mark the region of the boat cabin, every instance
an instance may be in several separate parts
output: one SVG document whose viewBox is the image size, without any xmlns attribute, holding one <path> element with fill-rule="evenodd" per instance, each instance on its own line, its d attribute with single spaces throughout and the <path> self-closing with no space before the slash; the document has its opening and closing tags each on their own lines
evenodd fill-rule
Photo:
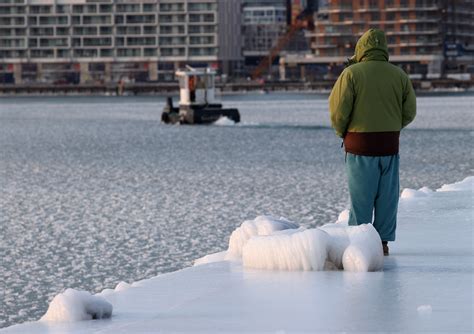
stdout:
<svg viewBox="0 0 474 334">
<path fill-rule="evenodd" d="M 180 106 L 201 105 L 215 104 L 215 77 L 216 73 L 214 70 L 207 68 L 203 68 L 197 69 L 187 66 L 185 70 L 178 70 L 175 75 L 178 77 L 180 89 L 180 99 L 179 104 Z"/>
</svg>

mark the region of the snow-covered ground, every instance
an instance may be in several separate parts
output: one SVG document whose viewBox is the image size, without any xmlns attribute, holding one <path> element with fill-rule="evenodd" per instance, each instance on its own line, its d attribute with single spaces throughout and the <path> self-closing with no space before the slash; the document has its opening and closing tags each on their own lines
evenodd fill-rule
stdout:
<svg viewBox="0 0 474 334">
<path fill-rule="evenodd" d="M 458 183 L 444 186 L 434 192 L 426 189 L 403 191 L 400 202 L 398 236 L 397 242 L 391 244 L 391 255 L 384 258 L 383 270 L 374 272 L 320 271 L 282 271 L 249 269 L 238 260 L 239 256 L 229 257 L 227 261 L 212 262 L 216 257 L 207 259 L 206 263 L 131 284 L 122 283 L 114 290 L 105 290 L 94 297 L 85 293 L 79 294 L 69 291 L 56 297 L 43 320 L 6 328 L 0 333 L 116 333 L 195 332 L 217 333 L 230 332 L 388 332 L 471 333 L 473 329 L 473 256 L 474 176 Z M 228 251 L 238 255 L 238 249 L 254 239 L 285 235 L 284 231 L 296 228 L 291 222 L 281 221 L 278 226 L 254 222 L 242 227 L 248 232 L 236 231 Z M 102 320 L 76 321 L 78 317 L 55 317 L 51 314 L 70 311 L 80 314 L 89 307 L 97 312 L 110 310 L 109 302 L 113 307 L 112 319 Z"/>
</svg>

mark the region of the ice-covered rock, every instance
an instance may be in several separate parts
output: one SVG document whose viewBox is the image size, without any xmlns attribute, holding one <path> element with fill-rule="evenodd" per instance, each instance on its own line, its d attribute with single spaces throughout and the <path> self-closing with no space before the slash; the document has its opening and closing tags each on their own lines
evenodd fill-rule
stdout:
<svg viewBox="0 0 474 334">
<path fill-rule="evenodd" d="M 47 321 L 70 322 L 86 320 L 111 318 L 112 314 L 113 306 L 102 297 L 92 295 L 88 292 L 84 291 L 80 291 L 73 289 L 68 289 L 65 291 L 55 296 L 51 302 L 45 315 L 41 319 L 41 321 Z"/>
<path fill-rule="evenodd" d="M 289 229 L 297 229 L 299 225 L 282 217 L 278 219 L 271 216 L 259 216 L 252 220 L 248 220 L 243 222 L 240 227 L 233 231 L 230 238 L 228 252 L 232 255 L 241 257 L 242 253 L 242 248 L 249 239 L 254 236 L 264 236 L 273 234 L 274 232 Z"/>
<path fill-rule="evenodd" d="M 349 246 L 344 251 L 342 258 L 342 266 L 345 271 L 359 272 L 378 271 L 383 270 L 383 256 L 382 243 L 379 235 L 372 224 L 364 224 L 357 226 L 350 226 L 345 228 L 348 235 L 350 242 Z"/>
<path fill-rule="evenodd" d="M 287 270 L 291 271 L 302 270 L 315 270 L 313 271 L 323 270 L 326 262 L 327 256 L 328 241 L 329 237 L 327 233 L 319 229 L 314 229 L 300 230 L 287 230 L 268 236 L 253 237 L 244 245 L 242 259 L 244 267 L 272 270 Z"/>
<path fill-rule="evenodd" d="M 382 269 L 383 263 L 383 255 L 380 237 L 372 225 L 348 226 L 349 211 L 345 210 L 340 215 L 336 224 L 328 224 L 316 229 L 310 229 L 300 228 L 299 225 L 284 218 L 277 219 L 269 216 L 260 216 L 252 220 L 245 221 L 231 234 L 228 251 L 207 255 L 202 258 L 195 260 L 194 265 L 200 265 L 214 262 L 227 261 L 241 261 L 244 267 L 258 269 L 295 271 L 300 270 L 331 270 L 335 269 L 353 271 L 377 271 Z"/>
</svg>

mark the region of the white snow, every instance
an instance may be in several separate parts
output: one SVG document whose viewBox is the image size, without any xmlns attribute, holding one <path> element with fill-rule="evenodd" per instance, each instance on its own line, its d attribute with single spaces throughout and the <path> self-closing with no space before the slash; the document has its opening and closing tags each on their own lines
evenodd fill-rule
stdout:
<svg viewBox="0 0 474 334">
<path fill-rule="evenodd" d="M 282 217 L 278 219 L 271 216 L 259 216 L 252 220 L 248 220 L 243 222 L 240 227 L 233 231 L 230 237 L 228 253 L 240 257 L 242 254 L 242 248 L 251 237 L 256 236 L 267 236 L 273 234 L 274 232 L 289 229 L 295 229 L 299 227 L 299 225 Z"/>
<path fill-rule="evenodd" d="M 260 216 L 255 219 L 244 222 L 231 234 L 228 251 L 208 255 L 195 261 L 195 265 L 199 265 L 222 261 L 241 261 L 244 267 L 257 269 L 298 271 L 317 270 L 332 270 L 337 269 L 360 272 L 381 270 L 383 265 L 383 255 L 380 238 L 372 225 L 347 226 L 348 214 L 346 210 L 341 213 L 336 224 L 327 224 L 320 228 L 306 229 L 284 218 L 277 219 L 270 216 Z"/>
<path fill-rule="evenodd" d="M 346 226 L 342 224 L 327 224 L 320 228 L 330 235 L 330 241 L 328 244 L 328 255 L 330 261 L 336 268 L 354 272 L 362 272 L 383 270 L 383 251 L 380 237 L 374 227 L 370 224 L 365 224 L 358 226 Z"/>
<path fill-rule="evenodd" d="M 45 315 L 41 319 L 41 321 L 62 322 L 70 322 L 86 320 L 111 318 L 113 306 L 103 298 L 98 296 L 92 296 L 89 292 L 70 289 L 67 290 L 55 296 L 51 302 Z"/>
<path fill-rule="evenodd" d="M 461 181 L 451 184 L 444 185 L 439 189 L 436 191 L 469 191 L 474 192 L 474 176 L 470 176 Z"/>
<path fill-rule="evenodd" d="M 311 229 L 307 230 L 288 230 L 268 236 L 253 237 L 244 245 L 242 257 L 244 267 L 271 270 L 323 270 L 327 257 L 327 250 L 329 239 L 329 235 L 320 229 Z"/>
<path fill-rule="evenodd" d="M 128 289 L 132 286 L 131 285 L 127 283 L 122 281 L 123 282 L 118 283 L 116 287 L 115 286 L 115 291 L 123 291 Z"/>
<path fill-rule="evenodd" d="M 418 190 L 413 189 L 409 188 L 405 188 L 402 192 L 401 197 L 401 199 L 406 199 L 418 197 L 425 197 L 430 196 L 433 192 L 433 190 L 432 190 L 427 187 L 423 187 Z"/>
<path fill-rule="evenodd" d="M 222 260 L 133 283 L 131 288 L 100 294 L 115 308 L 111 321 L 79 321 L 73 322 L 41 321 L 22 324 L 3 329 L 0 333 L 133 333 L 188 332 L 222 333 L 227 332 L 336 332 L 469 333 L 473 331 L 473 297 L 472 293 L 473 261 L 472 237 L 473 233 L 473 192 L 474 178 L 470 177 L 459 183 L 444 186 L 429 196 L 406 198 L 400 202 L 397 241 L 390 244 L 391 255 L 384 258 L 383 271 L 354 273 L 339 271 L 289 271 L 257 270 L 244 267 L 241 262 L 225 260 L 224 252 L 211 256 Z M 281 255 L 296 254 L 309 266 L 313 265 L 312 259 L 297 253 L 308 254 L 307 248 L 323 246 L 321 240 L 330 237 L 328 259 L 346 267 L 351 257 L 364 258 L 366 242 L 369 250 L 375 247 L 370 224 L 352 228 L 337 224 L 330 224 L 317 229 L 292 228 L 276 231 L 270 228 L 265 235 L 256 233 L 243 244 L 243 256 L 246 257 L 246 247 L 257 247 L 268 253 L 279 243 L 284 247 L 295 247 Z M 83 294 L 73 290 L 71 301 L 67 308 L 77 310 L 71 313 L 82 315 L 73 318 L 78 321 L 84 314 L 84 303 L 79 301 L 89 299 Z M 320 241 L 317 245 L 307 245 L 312 241 Z M 58 304 L 56 297 L 50 305 Z"/>
</svg>

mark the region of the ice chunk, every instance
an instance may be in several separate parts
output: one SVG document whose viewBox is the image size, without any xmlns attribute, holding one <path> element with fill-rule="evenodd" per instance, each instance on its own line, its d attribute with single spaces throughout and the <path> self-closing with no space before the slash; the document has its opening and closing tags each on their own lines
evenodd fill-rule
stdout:
<svg viewBox="0 0 474 334">
<path fill-rule="evenodd" d="M 282 217 L 279 219 L 269 216 L 259 216 L 252 220 L 248 220 L 243 222 L 240 227 L 233 231 L 230 238 L 228 251 L 232 257 L 233 256 L 242 257 L 242 248 L 249 239 L 254 236 L 261 236 L 270 235 L 277 231 L 289 229 L 298 229 L 298 224 L 292 222 Z"/>
<path fill-rule="evenodd" d="M 327 233 L 319 229 L 310 229 L 306 230 L 289 230 L 274 234 L 270 236 L 258 236 L 252 238 L 244 245 L 242 259 L 244 267 L 251 268 L 274 270 L 288 270 L 292 271 L 299 270 L 323 270 L 327 257 L 327 246 L 329 237 Z"/>
<path fill-rule="evenodd" d="M 414 189 L 409 188 L 405 188 L 402 192 L 400 199 L 408 199 L 420 197 L 425 197 L 428 195 L 424 192 L 418 191 Z"/>
<path fill-rule="evenodd" d="M 451 184 L 444 185 L 439 189 L 436 191 L 469 191 L 474 192 L 474 176 L 469 176 L 462 181 Z"/>
<path fill-rule="evenodd" d="M 328 260 L 334 264 L 337 268 L 349 271 L 356 271 L 360 272 L 371 271 L 377 271 L 383 269 L 383 254 L 381 240 L 379 235 L 372 224 L 364 224 L 357 226 L 346 226 L 339 224 L 326 224 L 320 228 L 330 235 L 330 241 L 328 245 Z"/>
<path fill-rule="evenodd" d="M 349 209 L 345 209 L 340 213 L 336 222 L 336 223 L 341 224 L 349 225 L 348 224 L 350 211 Z"/>
<path fill-rule="evenodd" d="M 379 235 L 372 224 L 363 224 L 358 226 L 350 226 L 346 228 L 350 240 L 350 244 L 344 252 L 342 259 L 343 267 L 345 271 L 359 272 L 376 271 L 382 270 L 383 266 L 383 256 L 382 243 Z"/>
<path fill-rule="evenodd" d="M 73 289 L 67 289 L 66 291 L 55 296 L 51 302 L 45 315 L 41 319 L 41 321 L 59 321 L 70 322 L 86 320 L 110 318 L 111 317 L 113 308 L 111 304 L 101 297 L 92 295 L 88 292 L 84 291 L 80 291 Z"/>
<path fill-rule="evenodd" d="M 347 230 L 352 227 L 349 227 L 346 225 L 338 223 L 336 224 L 330 223 L 332 224 L 327 224 L 319 228 L 329 234 L 330 238 L 330 242 L 328 244 L 328 259 L 336 268 L 340 269 L 344 269 L 343 267 L 342 260 L 344 252 L 350 244 L 349 236 Z"/>
<path fill-rule="evenodd" d="M 426 187 L 423 187 L 418 190 L 413 189 L 409 188 L 406 188 L 403 190 L 400 198 L 403 199 L 417 198 L 422 197 L 426 197 L 433 194 L 434 192 L 430 188 Z"/>
<path fill-rule="evenodd" d="M 122 282 L 119 282 L 115 288 L 116 293 L 117 292 L 122 291 L 124 291 L 130 288 L 131 286 L 131 285 L 125 282 L 121 281 Z"/>
</svg>

